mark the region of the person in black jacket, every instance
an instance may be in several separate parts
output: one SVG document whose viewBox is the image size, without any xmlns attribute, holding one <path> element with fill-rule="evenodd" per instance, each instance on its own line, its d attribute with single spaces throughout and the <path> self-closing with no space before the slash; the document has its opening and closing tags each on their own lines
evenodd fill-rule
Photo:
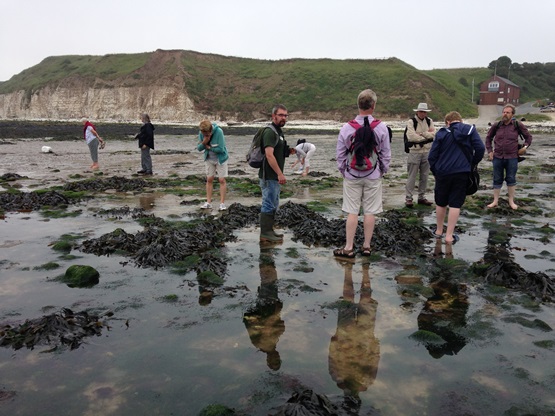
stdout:
<svg viewBox="0 0 555 416">
<path fill-rule="evenodd" d="M 435 232 L 436 238 L 443 238 L 444 220 L 449 206 L 449 210 L 446 233 L 444 241 L 449 244 L 457 243 L 459 237 L 454 232 L 461 208 L 465 201 L 468 178 L 473 166 L 477 165 L 482 160 L 485 150 L 484 144 L 474 125 L 463 124 L 461 116 L 457 111 L 451 111 L 445 117 L 446 127 L 440 129 L 437 133 L 428 156 L 431 171 L 435 178 L 435 195 L 437 228 Z"/>
<path fill-rule="evenodd" d="M 141 126 L 140 133 L 136 137 L 138 141 L 138 145 L 141 150 L 141 161 L 142 169 L 136 173 L 143 175 L 152 175 L 152 162 L 150 153 L 150 149 L 154 149 L 154 127 L 151 123 L 149 115 L 144 112 L 141 116 L 141 120 L 144 124 Z"/>
</svg>

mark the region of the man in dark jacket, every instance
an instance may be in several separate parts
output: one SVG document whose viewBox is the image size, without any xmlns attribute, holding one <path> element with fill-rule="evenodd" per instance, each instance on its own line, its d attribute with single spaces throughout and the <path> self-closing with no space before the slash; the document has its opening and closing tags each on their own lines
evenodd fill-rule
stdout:
<svg viewBox="0 0 555 416">
<path fill-rule="evenodd" d="M 140 132 L 136 137 L 138 141 L 138 146 L 141 150 L 141 161 L 142 169 L 136 173 L 143 175 L 152 175 L 152 162 L 150 153 L 150 149 L 154 149 L 154 127 L 151 123 L 150 118 L 148 114 L 145 113 L 141 115 L 141 121 L 144 123 L 141 127 Z"/>
<path fill-rule="evenodd" d="M 444 219 L 449 205 L 449 211 L 447 229 L 445 235 L 445 242 L 449 244 L 455 243 L 459 238 L 454 232 L 460 213 L 460 209 L 465 202 L 468 177 L 473 167 L 481 161 L 485 152 L 485 147 L 480 136 L 476 130 L 475 126 L 462 123 L 461 115 L 454 110 L 445 116 L 445 122 L 447 126 L 439 130 L 434 140 L 428 158 L 430 169 L 436 180 L 435 189 L 435 196 L 437 227 L 435 232 L 436 238 L 443 238 Z"/>
</svg>

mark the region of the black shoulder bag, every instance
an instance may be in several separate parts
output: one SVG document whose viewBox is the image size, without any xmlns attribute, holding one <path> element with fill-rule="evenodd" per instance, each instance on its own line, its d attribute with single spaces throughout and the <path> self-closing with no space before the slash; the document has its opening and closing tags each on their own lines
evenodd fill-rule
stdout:
<svg viewBox="0 0 555 416">
<path fill-rule="evenodd" d="M 465 148 L 456 140 L 455 135 L 451 132 L 456 143 L 459 147 L 465 156 L 468 160 L 471 166 L 471 170 L 468 176 L 466 191 L 466 195 L 472 195 L 476 193 L 479 187 L 480 181 L 480 177 L 477 165 L 472 165 L 472 155 L 468 154 Z"/>
</svg>

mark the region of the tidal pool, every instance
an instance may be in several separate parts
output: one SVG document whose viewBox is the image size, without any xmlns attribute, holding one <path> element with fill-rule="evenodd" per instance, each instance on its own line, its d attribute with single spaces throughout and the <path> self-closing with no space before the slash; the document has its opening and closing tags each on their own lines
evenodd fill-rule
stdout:
<svg viewBox="0 0 555 416">
<path fill-rule="evenodd" d="M 114 315 L 104 320 L 101 336 L 86 337 L 77 349 L 40 345 L 32 349 L 0 347 L 0 414 L 21 415 L 137 415 L 196 415 L 209 404 L 220 403 L 246 415 L 264 415 L 284 404 L 293 392 L 308 389 L 326 396 L 347 414 L 374 415 L 555 415 L 555 305 L 534 300 L 522 292 L 493 286 L 467 276 L 470 266 L 482 258 L 496 231 L 505 231 L 503 243 L 509 246 L 515 261 L 530 272 L 546 272 L 553 277 L 554 243 L 538 229 L 551 221 L 553 176 L 546 174 L 519 177 L 525 185 L 517 194 L 538 200 L 544 215 L 508 218 L 489 211 L 462 213 L 463 236 L 451 251 L 430 241 L 423 256 L 408 255 L 339 261 L 332 256 L 330 247 L 308 247 L 294 240 L 287 229 L 283 245 L 260 246 L 256 226 L 237 230 L 236 239 L 220 249 L 228 259 L 226 282 L 207 298 L 194 273 L 178 275 L 165 268 L 156 270 L 135 267 L 124 255 L 101 257 L 73 250 L 69 259 L 51 247 L 65 233 L 94 239 L 119 227 L 132 234 L 143 228 L 131 218 L 112 219 L 97 215 L 99 209 L 124 206 L 146 208 L 158 217 L 186 219 L 197 212 L 196 206 L 180 205 L 181 201 L 203 196 L 178 196 L 155 192 L 142 194 L 105 192 L 78 207 L 82 212 L 78 217 L 49 219 L 37 212 L 8 212 L 0 225 L 0 324 L 13 326 L 65 308 L 98 312 L 112 311 Z M 94 176 L 76 164 L 88 161 L 83 143 L 49 143 L 55 149 L 62 145 L 68 155 L 48 156 L 34 150 L 42 142 L 29 140 L 8 146 L 2 171 L 23 174 L 17 161 L 24 160 L 26 180 L 18 181 L 27 191 L 73 180 L 68 175 Z M 100 161 L 104 176 L 131 175 L 139 157 L 125 141 L 110 143 Z M 162 151 L 152 159 L 158 176 L 202 172 L 198 154 L 164 155 Z M 100 284 L 88 289 L 70 288 L 54 279 L 73 264 L 91 265 L 100 272 Z M 403 197 L 403 154 L 398 142 L 394 169 L 384 190 L 387 209 L 399 205 Z M 340 199 L 340 189 L 317 191 L 291 174 L 292 201 L 299 202 Z M 319 151 L 314 170 L 334 174 L 334 136 L 313 137 Z M 249 138 L 229 137 L 236 167 L 242 167 L 240 158 Z M 160 149 L 187 148 L 181 138 L 159 138 Z M 529 163 L 536 166 L 553 157 L 547 152 L 529 157 Z M 433 210 L 424 209 L 418 213 L 428 227 L 435 222 Z M 235 197 L 231 191 L 229 201 L 256 205 L 256 196 Z M 326 215 L 338 217 L 338 204 L 330 203 Z M 58 269 L 46 270 L 39 267 L 51 261 L 60 264 Z"/>
</svg>

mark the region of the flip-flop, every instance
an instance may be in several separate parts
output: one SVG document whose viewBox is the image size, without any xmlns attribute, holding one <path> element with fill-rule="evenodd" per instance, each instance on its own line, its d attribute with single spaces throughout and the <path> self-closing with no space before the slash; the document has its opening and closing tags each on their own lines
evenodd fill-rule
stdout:
<svg viewBox="0 0 555 416">
<path fill-rule="evenodd" d="M 457 234 L 453 234 L 453 241 L 451 242 L 447 242 L 446 240 L 446 244 L 453 244 L 453 245 L 457 243 L 460 239 L 460 238 Z"/>
<path fill-rule="evenodd" d="M 338 257 L 351 258 L 355 258 L 356 254 L 354 250 L 355 249 L 349 250 L 347 250 L 343 248 L 338 248 L 340 249 L 335 249 L 333 252 L 334 256 Z"/>
</svg>

